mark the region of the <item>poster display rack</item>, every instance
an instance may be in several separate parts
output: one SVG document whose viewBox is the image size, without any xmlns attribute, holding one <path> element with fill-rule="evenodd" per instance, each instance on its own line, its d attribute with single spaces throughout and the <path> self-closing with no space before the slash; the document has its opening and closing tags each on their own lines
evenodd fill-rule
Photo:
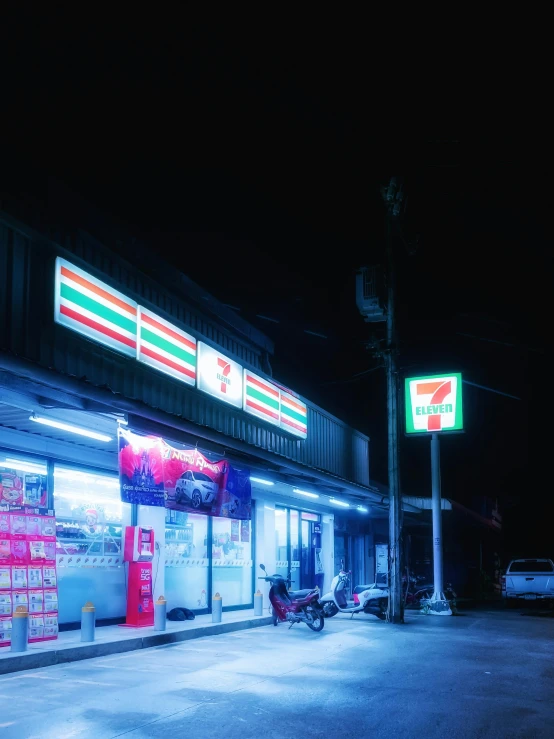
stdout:
<svg viewBox="0 0 554 739">
<path fill-rule="evenodd" d="M 25 606 L 29 613 L 29 623 L 28 642 L 32 643 L 58 639 L 58 595 L 56 561 L 56 524 L 54 511 L 50 509 L 8 504 L 0 506 L 0 647 L 11 646 L 12 615 L 18 606 Z"/>
</svg>

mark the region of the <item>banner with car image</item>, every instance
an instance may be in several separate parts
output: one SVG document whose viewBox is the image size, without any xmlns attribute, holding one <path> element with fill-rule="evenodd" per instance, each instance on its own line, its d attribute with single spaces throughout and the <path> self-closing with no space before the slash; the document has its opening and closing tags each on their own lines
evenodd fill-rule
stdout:
<svg viewBox="0 0 554 739">
<path fill-rule="evenodd" d="M 244 520 L 251 519 L 251 491 L 249 470 L 232 466 L 226 459 L 210 459 L 195 448 L 171 445 L 164 441 L 162 451 L 166 508 L 176 510 L 200 513 L 208 515 Z"/>
<path fill-rule="evenodd" d="M 251 496 L 250 471 L 246 468 L 240 468 L 230 465 L 227 459 L 210 459 L 195 448 L 170 444 L 160 437 L 139 435 L 125 428 L 119 431 L 119 457 L 121 501 L 153 506 L 164 506 L 170 509 L 241 520 L 251 520 Z"/>
</svg>

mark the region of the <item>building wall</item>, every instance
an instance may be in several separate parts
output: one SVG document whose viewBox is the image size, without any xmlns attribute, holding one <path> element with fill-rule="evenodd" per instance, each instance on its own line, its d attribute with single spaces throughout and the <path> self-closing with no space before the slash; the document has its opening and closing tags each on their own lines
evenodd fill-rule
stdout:
<svg viewBox="0 0 554 739">
<path fill-rule="evenodd" d="M 99 245 L 77 241 L 70 243 L 71 251 L 0 218 L 0 332 L 0 351 L 61 374 L 82 379 L 97 387 L 110 388 L 113 393 L 185 419 L 251 445 L 273 454 L 361 485 L 369 485 L 369 439 L 308 401 L 308 439 L 301 441 L 252 418 L 243 412 L 226 406 L 198 391 L 89 340 L 54 323 L 54 265 L 56 256 L 63 256 L 152 310 L 201 338 L 210 340 L 234 359 L 260 373 L 261 349 L 223 326 L 210 321 L 188 306 L 184 300 L 159 286 Z"/>
</svg>

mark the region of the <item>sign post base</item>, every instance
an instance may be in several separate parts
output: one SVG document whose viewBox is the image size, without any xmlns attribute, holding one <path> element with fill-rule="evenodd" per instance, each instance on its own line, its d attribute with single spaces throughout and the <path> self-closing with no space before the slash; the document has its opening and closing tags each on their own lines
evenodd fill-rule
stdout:
<svg viewBox="0 0 554 739">
<path fill-rule="evenodd" d="M 425 612 L 430 615 L 449 616 L 453 616 L 449 601 L 445 599 L 444 594 L 435 592 L 426 605 Z"/>
</svg>

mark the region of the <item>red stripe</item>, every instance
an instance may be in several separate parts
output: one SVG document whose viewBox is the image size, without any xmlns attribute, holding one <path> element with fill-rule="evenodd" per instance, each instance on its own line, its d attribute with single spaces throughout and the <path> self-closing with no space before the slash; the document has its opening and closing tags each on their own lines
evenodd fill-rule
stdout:
<svg viewBox="0 0 554 739">
<path fill-rule="evenodd" d="M 60 305 L 60 312 L 68 317 L 93 329 L 111 338 L 132 348 L 136 348 L 136 341 L 120 334 L 113 330 L 91 319 L 80 314 L 64 305 Z"/>
<path fill-rule="evenodd" d="M 447 381 L 440 386 L 433 395 L 430 400 L 430 404 L 442 404 L 446 396 L 451 393 L 451 381 Z"/>
<path fill-rule="evenodd" d="M 164 357 L 165 356 L 160 355 L 146 347 L 141 345 L 140 352 L 145 355 L 173 369 L 194 379 L 196 375 L 194 371 L 192 371 L 187 368 L 181 366 L 175 362 Z"/>
<path fill-rule="evenodd" d="M 102 288 L 99 287 L 88 280 L 76 274 L 63 266 L 61 268 L 61 274 L 76 283 L 117 306 L 135 316 L 137 312 L 135 307 L 128 304 Z"/>
<path fill-rule="evenodd" d="M 428 418 L 428 431 L 437 431 L 442 429 L 441 421 L 441 415 L 429 415 Z"/>
<path fill-rule="evenodd" d="M 304 433 L 307 433 L 307 428 L 285 418 L 281 418 L 281 421 L 286 424 Z"/>
<path fill-rule="evenodd" d="M 249 399 L 246 400 L 246 405 L 260 412 L 277 420 L 279 417 L 277 413 L 270 411 L 266 409 Z"/>
<path fill-rule="evenodd" d="M 186 346 L 190 349 L 196 351 L 196 344 L 185 338 L 173 330 L 160 323 L 156 320 L 147 315 L 143 312 L 141 312 L 141 319 L 146 323 L 152 326 L 165 333 Z"/>
<path fill-rule="evenodd" d="M 266 384 L 258 380 L 247 374 L 247 382 L 248 382 L 259 387 L 266 392 L 271 394 L 278 398 L 279 396 L 279 392 Z"/>
</svg>

